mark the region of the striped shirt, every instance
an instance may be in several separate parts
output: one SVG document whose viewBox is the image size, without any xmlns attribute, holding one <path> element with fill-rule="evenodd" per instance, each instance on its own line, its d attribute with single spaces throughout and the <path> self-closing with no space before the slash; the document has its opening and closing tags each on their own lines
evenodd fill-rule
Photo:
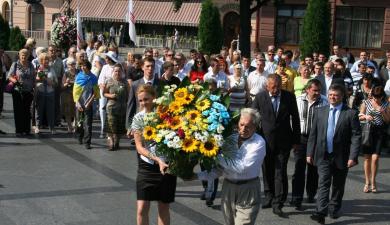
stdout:
<svg viewBox="0 0 390 225">
<path fill-rule="evenodd" d="M 358 72 L 353 72 L 351 73 L 353 84 L 353 92 L 355 92 L 358 88 L 359 81 L 362 79 L 362 74 Z"/>
<path fill-rule="evenodd" d="M 370 99 L 368 99 L 363 101 L 366 107 L 366 115 L 369 115 L 373 117 L 373 119 L 370 123 L 376 126 L 381 126 L 385 124 L 381 112 L 374 108 L 374 107 L 372 104 Z M 382 101 L 381 106 L 381 110 L 385 110 L 388 107 L 389 103 L 388 101 Z"/>
<path fill-rule="evenodd" d="M 309 135 L 312 123 L 313 118 L 314 108 L 317 108 L 329 105 L 327 98 L 323 95 L 322 95 L 315 101 L 311 103 L 309 101 L 306 93 L 303 94 L 297 97 L 297 103 L 299 114 L 300 120 L 301 134 L 304 135 Z"/>
</svg>

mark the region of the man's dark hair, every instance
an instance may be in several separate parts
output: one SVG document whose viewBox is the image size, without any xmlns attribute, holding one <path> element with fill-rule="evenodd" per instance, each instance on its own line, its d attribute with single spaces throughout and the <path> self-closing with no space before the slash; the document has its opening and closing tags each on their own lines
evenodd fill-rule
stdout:
<svg viewBox="0 0 390 225">
<path fill-rule="evenodd" d="M 345 64 L 343 60 L 339 58 L 338 58 L 334 61 L 336 62 L 343 66 L 344 68 L 345 66 Z"/>
<path fill-rule="evenodd" d="M 283 52 L 283 55 L 287 56 L 290 60 L 291 59 L 293 55 L 293 52 L 291 50 L 287 50 Z"/>
<path fill-rule="evenodd" d="M 156 61 L 152 58 L 154 57 L 146 57 L 143 59 L 143 63 L 141 64 L 144 64 L 146 62 L 151 62 L 154 66 L 155 62 Z"/>
<path fill-rule="evenodd" d="M 279 75 L 275 73 L 273 74 L 268 75 L 267 80 L 272 80 L 278 83 L 278 84 L 282 84 L 282 80 L 280 76 L 281 75 Z"/>
<path fill-rule="evenodd" d="M 163 63 L 163 69 L 166 70 L 171 67 L 172 69 L 173 67 L 173 63 L 171 61 L 167 61 Z"/>
<path fill-rule="evenodd" d="M 318 87 L 322 88 L 321 82 L 317 79 L 312 79 L 310 80 L 309 80 L 305 86 L 305 88 L 306 90 L 310 88 L 314 85 Z"/>
<path fill-rule="evenodd" d="M 313 58 L 312 54 L 308 54 L 305 56 L 305 59 L 308 58 L 314 59 Z"/>
<path fill-rule="evenodd" d="M 142 55 L 138 54 L 134 54 L 133 56 L 135 60 L 136 59 L 140 61 L 141 59 L 142 61 Z"/>
<path fill-rule="evenodd" d="M 329 91 L 328 92 L 332 90 L 332 91 L 336 91 L 340 93 L 342 96 L 343 98 L 345 95 L 345 86 L 337 83 L 336 84 L 332 84 L 329 88 Z"/>
<path fill-rule="evenodd" d="M 191 48 L 190 53 L 195 54 L 193 53 L 197 53 L 197 50 L 196 49 L 192 49 Z"/>
<path fill-rule="evenodd" d="M 91 70 L 92 66 L 90 62 L 88 60 L 84 60 L 80 65 L 81 66 L 85 66 L 89 69 L 87 70 Z"/>
</svg>

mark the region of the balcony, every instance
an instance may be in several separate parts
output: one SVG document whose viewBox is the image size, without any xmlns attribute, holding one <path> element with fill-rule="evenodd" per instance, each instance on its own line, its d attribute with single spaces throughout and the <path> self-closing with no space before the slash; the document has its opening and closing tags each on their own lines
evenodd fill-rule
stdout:
<svg viewBox="0 0 390 225">
<path fill-rule="evenodd" d="M 48 41 L 50 40 L 50 31 L 44 30 L 33 31 L 29 30 L 21 30 L 23 35 L 27 38 L 31 37 L 37 40 L 41 40 Z"/>
<path fill-rule="evenodd" d="M 171 37 L 159 36 L 160 35 L 154 36 L 148 35 L 144 35 L 142 36 L 137 36 L 137 43 L 138 47 L 148 47 L 157 48 L 168 47 L 173 48 L 173 45 L 174 41 Z M 199 40 L 194 37 L 184 37 L 179 40 L 177 49 L 178 48 L 183 49 L 198 49 L 199 47 Z"/>
</svg>

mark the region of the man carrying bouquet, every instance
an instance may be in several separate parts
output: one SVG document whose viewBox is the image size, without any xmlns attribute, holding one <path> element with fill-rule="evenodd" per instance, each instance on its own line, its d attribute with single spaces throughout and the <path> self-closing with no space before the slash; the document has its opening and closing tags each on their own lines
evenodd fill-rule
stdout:
<svg viewBox="0 0 390 225">
<path fill-rule="evenodd" d="M 261 168 L 266 152 L 264 139 L 259 135 L 255 133 L 256 128 L 260 121 L 260 115 L 255 109 L 247 108 L 241 109 L 241 114 L 238 126 L 238 134 L 231 135 L 225 142 L 223 148 L 229 148 L 234 153 L 231 158 L 227 159 L 219 158 L 220 169 L 213 170 L 209 173 L 206 171 L 198 173 L 199 180 L 207 180 L 214 179 L 222 174 L 225 178 L 223 183 L 221 199 L 222 211 L 226 225 L 254 224 L 260 208 L 260 198 L 261 194 L 259 177 Z"/>
</svg>

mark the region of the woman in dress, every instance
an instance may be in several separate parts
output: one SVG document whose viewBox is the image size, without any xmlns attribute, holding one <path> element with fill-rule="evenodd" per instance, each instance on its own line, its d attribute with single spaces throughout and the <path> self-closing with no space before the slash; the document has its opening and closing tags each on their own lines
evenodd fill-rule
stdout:
<svg viewBox="0 0 390 225">
<path fill-rule="evenodd" d="M 310 67 L 307 65 L 301 65 L 300 68 L 300 76 L 294 78 L 294 88 L 295 96 L 300 96 L 305 89 L 307 82 L 311 79 L 310 74 Z"/>
<path fill-rule="evenodd" d="M 232 111 L 237 111 L 244 107 L 248 101 L 249 97 L 249 94 L 248 87 L 246 79 L 242 76 L 242 65 L 239 63 L 234 63 L 233 66 L 233 74 L 228 76 L 228 78 L 230 86 L 229 90 L 228 90 L 230 98 L 230 103 L 229 110 Z"/>
<path fill-rule="evenodd" d="M 364 162 L 365 179 L 365 183 L 363 191 L 366 193 L 370 191 L 377 193 L 376 178 L 378 167 L 379 156 L 380 154 L 386 139 L 385 137 L 386 133 L 386 124 L 383 119 L 382 112 L 389 106 L 389 102 L 387 101 L 385 93 L 382 86 L 377 86 L 372 88 L 371 95 L 373 97 L 363 100 L 361 107 L 359 116 L 359 120 L 369 122 L 371 125 L 370 135 L 371 137 L 371 147 L 363 146 Z"/>
<path fill-rule="evenodd" d="M 104 97 L 108 99 L 106 107 L 107 116 L 105 128 L 108 136 L 108 147 L 110 151 L 119 149 L 119 142 L 122 135 L 126 133 L 126 118 L 127 100 L 129 92 L 129 87 L 127 81 L 121 77 L 123 71 L 121 64 L 116 64 L 114 67 L 112 78 L 108 80 L 104 90 Z"/>
<path fill-rule="evenodd" d="M 15 133 L 18 135 L 26 135 L 30 134 L 31 130 L 31 113 L 30 109 L 33 98 L 33 90 L 35 79 L 35 71 L 33 65 L 28 60 L 29 54 L 26 49 L 19 50 L 19 60 L 13 63 L 10 68 L 7 78 L 9 81 L 13 83 L 15 88 L 12 92 L 13 107 L 15 126 Z"/>
<path fill-rule="evenodd" d="M 43 125 L 44 118 L 46 118 L 51 134 L 55 134 L 54 126 L 55 124 L 55 88 L 58 83 L 57 77 L 55 73 L 53 68 L 49 65 L 50 59 L 48 53 L 41 53 L 38 58 L 39 58 L 39 63 L 40 65 L 37 71 L 36 82 L 36 105 L 37 115 L 35 132 L 36 134 L 40 133 L 40 129 Z"/>
<path fill-rule="evenodd" d="M 191 83 L 203 83 L 203 79 L 208 70 L 208 67 L 205 59 L 202 54 L 198 53 L 194 61 L 194 65 L 191 68 L 190 73 L 189 71 L 189 76 Z"/>
<path fill-rule="evenodd" d="M 74 128 L 73 127 L 72 122 L 75 117 L 75 105 L 72 92 L 73 92 L 73 87 L 76 75 L 78 72 L 76 69 L 76 61 L 72 58 L 68 58 L 67 61 L 67 69 L 63 77 L 62 82 L 61 102 L 62 106 L 62 113 L 65 117 L 65 119 L 67 123 L 68 129 L 68 133 L 70 133 L 74 132 Z"/>
<path fill-rule="evenodd" d="M 170 221 L 169 204 L 174 201 L 176 186 L 176 177 L 165 173 L 168 166 L 163 160 L 155 155 L 154 146 L 152 142 L 143 140 L 144 124 L 144 118 L 145 114 L 153 111 L 153 101 L 156 97 L 156 92 L 152 86 L 148 85 L 143 85 L 138 88 L 137 93 L 139 103 L 141 111 L 134 116 L 131 127 L 135 142 L 139 158 L 138 172 L 137 177 L 137 225 L 149 225 L 149 217 L 150 201 L 158 201 L 158 225 L 169 225 Z"/>
</svg>

